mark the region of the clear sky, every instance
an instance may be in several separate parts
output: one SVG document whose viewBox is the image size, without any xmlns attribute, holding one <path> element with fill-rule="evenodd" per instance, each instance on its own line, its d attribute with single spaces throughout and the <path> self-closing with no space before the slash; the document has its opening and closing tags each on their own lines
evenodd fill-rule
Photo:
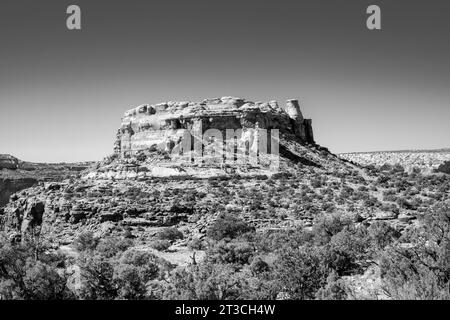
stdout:
<svg viewBox="0 0 450 320">
<path fill-rule="evenodd" d="M 334 152 L 412 149 L 449 147 L 450 129 L 450 1 L 399 0 L 393 1 L 337 0 L 311 0 L 307 1 L 215 0 L 90 1 L 74 0 L 2 0 L 0 4 L 0 153 L 10 153 L 24 160 L 48 162 L 98 160 L 112 153 L 115 136 L 123 111 L 144 103 L 156 103 L 169 100 L 196 100 L 224 96 L 235 96 L 255 101 L 277 100 L 283 104 L 287 98 L 299 98 L 304 117 L 312 118 L 316 141 Z M 370 31 L 365 28 L 366 9 L 369 4 L 378 4 L 382 11 L 382 31 Z M 69 4 L 78 4 L 82 11 L 82 31 L 66 30 L 66 9 Z"/>
</svg>

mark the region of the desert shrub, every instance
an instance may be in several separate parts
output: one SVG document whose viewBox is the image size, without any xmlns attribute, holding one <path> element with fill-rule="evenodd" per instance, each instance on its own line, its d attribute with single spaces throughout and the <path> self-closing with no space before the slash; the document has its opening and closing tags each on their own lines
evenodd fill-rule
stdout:
<svg viewBox="0 0 450 320">
<path fill-rule="evenodd" d="M 350 197 L 354 192 L 353 188 L 352 188 L 348 186 L 344 185 L 342 188 L 341 193 L 340 191 L 339 197 L 343 198 L 344 199 Z"/>
<path fill-rule="evenodd" d="M 34 243 L 16 244 L 10 244 L 6 237 L 0 236 L 0 297 L 4 299 L 14 299 L 37 300 L 47 299 L 67 299 L 73 297 L 73 294 L 67 286 L 68 275 L 64 270 L 64 260 L 60 255 L 54 254 L 49 252 L 49 248 L 43 245 L 36 246 Z"/>
<path fill-rule="evenodd" d="M 39 261 L 28 260 L 27 263 L 25 275 L 23 278 L 23 282 L 25 290 L 25 294 L 24 298 L 29 299 L 47 300 L 60 299 L 67 299 L 74 298 L 73 293 L 67 288 L 68 273 L 64 270 L 59 270 L 53 266 Z"/>
<path fill-rule="evenodd" d="M 319 213 L 321 211 L 317 205 L 310 203 L 306 203 L 304 206 L 304 208 L 308 213 L 310 216 L 314 216 Z"/>
<path fill-rule="evenodd" d="M 251 263 L 250 266 L 250 270 L 251 270 L 253 274 L 257 275 L 263 273 L 269 272 L 270 271 L 270 267 L 268 263 L 261 258 L 261 257 L 258 256 L 253 258 Z"/>
<path fill-rule="evenodd" d="M 325 284 L 330 271 L 328 267 L 322 263 L 324 260 L 324 253 L 320 248 L 316 247 L 302 246 L 304 247 L 295 248 L 288 250 L 284 250 L 274 264 L 275 268 L 274 275 L 280 292 L 284 293 L 291 299 L 314 299 L 317 291 Z"/>
<path fill-rule="evenodd" d="M 319 178 L 314 178 L 311 180 L 311 184 L 312 188 L 319 188 L 323 186 L 323 183 L 321 179 Z"/>
<path fill-rule="evenodd" d="M 423 224 L 422 228 L 425 233 L 430 240 L 440 246 L 446 246 L 450 240 L 450 209 L 448 205 L 436 205 L 428 209 L 430 210 L 420 217 L 420 220 Z"/>
<path fill-rule="evenodd" d="M 342 299 L 346 297 L 343 281 L 337 281 L 338 277 L 362 272 L 367 267 L 368 251 L 367 231 L 365 227 L 353 227 L 346 218 L 337 216 L 326 216 L 321 218 L 317 227 L 310 232 L 295 232 L 291 239 L 277 251 L 278 257 L 273 264 L 274 268 L 272 275 L 276 281 L 278 290 L 291 299 Z M 335 276 L 329 276 L 332 272 Z"/>
<path fill-rule="evenodd" d="M 320 193 L 323 195 L 332 195 L 334 194 L 333 189 L 329 186 L 327 187 L 326 187 L 320 190 Z"/>
<path fill-rule="evenodd" d="M 357 189 L 358 191 L 363 192 L 368 192 L 368 188 L 366 186 L 362 185 L 363 186 L 359 186 Z"/>
<path fill-rule="evenodd" d="M 336 272 L 331 272 L 328 277 L 325 286 L 319 289 L 316 294 L 316 299 L 321 300 L 343 300 L 347 299 L 347 292 L 348 288 L 342 279 L 339 278 Z"/>
<path fill-rule="evenodd" d="M 378 200 L 377 198 L 370 196 L 364 200 L 363 204 L 366 208 L 367 207 L 381 206 L 381 204 Z"/>
<path fill-rule="evenodd" d="M 133 246 L 134 242 L 130 239 L 119 238 L 115 237 L 106 237 L 108 238 L 101 239 L 98 244 L 96 250 L 96 252 L 103 256 L 107 258 L 111 258 Z"/>
<path fill-rule="evenodd" d="M 94 250 L 97 246 L 99 242 L 100 239 L 94 236 L 94 232 L 89 231 L 81 233 L 75 240 L 74 239 L 73 245 L 75 249 L 79 251 Z"/>
<path fill-rule="evenodd" d="M 357 228 L 345 226 L 344 229 L 332 237 L 329 244 L 324 247 L 325 255 L 323 263 L 336 272 L 340 276 L 352 274 L 362 271 L 365 266 L 365 261 L 367 258 L 368 241 L 367 243 L 367 233 L 365 228 Z"/>
<path fill-rule="evenodd" d="M 127 238 L 121 240 L 113 238 L 109 238 L 100 242 L 96 250 L 91 252 L 84 252 L 78 257 L 76 262 L 80 269 L 80 281 L 81 287 L 77 292 L 77 296 L 82 299 L 99 299 L 103 300 L 120 299 L 145 299 L 149 297 L 147 290 L 147 284 L 161 275 L 164 270 L 169 270 L 169 264 L 151 253 L 147 251 L 138 250 L 130 248 L 130 242 Z M 118 243 L 118 248 L 113 249 L 113 243 Z"/>
<path fill-rule="evenodd" d="M 210 238 L 218 241 L 225 238 L 235 238 L 255 229 L 248 224 L 248 223 L 232 214 L 224 213 L 220 215 L 208 229 L 206 235 Z"/>
<path fill-rule="evenodd" d="M 106 257 L 99 254 L 94 254 L 83 254 L 78 261 L 78 265 L 80 268 L 81 288 L 79 293 L 80 299 L 99 300 L 111 300 L 116 298 L 118 293 L 118 288 L 113 280 L 114 272 L 114 262 Z"/>
<path fill-rule="evenodd" d="M 131 228 L 128 228 L 124 230 L 123 237 L 127 239 L 132 239 L 136 237 L 132 234 Z"/>
<path fill-rule="evenodd" d="M 394 164 L 396 165 L 392 166 L 391 173 L 395 174 L 396 173 L 403 173 L 405 171 L 404 167 L 399 164 Z"/>
<path fill-rule="evenodd" d="M 336 209 L 335 205 L 331 202 L 324 202 L 321 207 L 321 210 L 328 213 L 334 212 Z"/>
<path fill-rule="evenodd" d="M 157 236 L 160 240 L 163 240 L 174 241 L 178 239 L 182 239 L 184 238 L 183 233 L 176 228 L 174 227 L 169 227 L 171 228 L 166 228 L 159 232 Z"/>
<path fill-rule="evenodd" d="M 413 207 L 412 205 L 406 198 L 402 197 L 398 197 L 397 200 L 397 204 L 398 204 L 400 208 L 409 209 L 413 209 Z"/>
<path fill-rule="evenodd" d="M 377 178 L 377 184 L 379 184 L 384 187 L 385 187 L 387 183 L 388 183 L 390 179 L 389 177 L 385 175 L 382 175 Z"/>
<path fill-rule="evenodd" d="M 147 158 L 147 157 L 141 150 L 136 156 L 136 160 L 142 162 L 144 162 Z"/>
<path fill-rule="evenodd" d="M 297 228 L 293 229 L 288 229 L 272 231 L 272 230 L 255 234 L 253 238 L 252 242 L 255 247 L 255 251 L 259 252 L 270 253 L 275 252 L 279 250 L 282 251 L 285 247 L 289 248 L 294 247 L 298 247 L 305 244 L 313 242 L 314 236 L 312 232 L 305 230 L 301 228 Z"/>
<path fill-rule="evenodd" d="M 197 238 L 193 238 L 188 244 L 188 248 L 191 250 L 203 250 L 205 249 L 205 245 L 203 241 Z"/>
<path fill-rule="evenodd" d="M 170 241 L 168 240 L 155 240 L 150 243 L 150 247 L 156 250 L 160 251 L 164 251 L 168 249 L 171 245 Z"/>
<path fill-rule="evenodd" d="M 227 265 L 208 263 L 202 263 L 198 265 L 191 265 L 185 268 L 179 268 L 171 272 L 168 283 L 162 292 L 162 298 L 166 299 L 199 300 L 228 300 L 243 299 L 247 298 L 246 291 L 249 287 L 248 278 L 243 273 L 235 272 L 235 269 Z"/>
<path fill-rule="evenodd" d="M 398 243 L 387 248 L 383 254 L 380 264 L 381 275 L 385 286 L 385 290 L 392 298 L 399 299 L 450 299 L 450 294 L 449 290 L 450 282 L 450 211 L 447 205 L 433 206 L 420 220 L 422 224 L 420 227 L 402 235 L 400 239 L 409 243 Z"/>
<path fill-rule="evenodd" d="M 385 292 L 393 299 L 433 299 L 443 299 L 447 300 L 450 299 L 449 285 L 448 278 L 442 277 L 439 271 L 429 267 L 424 261 L 421 261 L 421 256 L 417 257 L 413 251 L 402 248 L 392 249 L 385 252 L 380 263 L 381 273 L 384 285 Z"/>
<path fill-rule="evenodd" d="M 322 244 L 330 242 L 331 237 L 340 232 L 347 225 L 351 224 L 351 220 L 347 217 L 340 214 L 323 214 L 315 218 L 313 229 L 313 233 L 317 243 Z"/>
<path fill-rule="evenodd" d="M 400 232 L 395 229 L 389 224 L 384 221 L 377 221 L 372 223 L 368 229 L 368 234 L 371 244 L 376 251 L 384 249 L 388 245 L 392 243 L 392 242 L 400 237 Z"/>
<path fill-rule="evenodd" d="M 248 263 L 252 257 L 254 253 L 254 247 L 249 243 L 244 241 L 234 240 L 228 241 L 222 240 L 211 245 L 208 249 L 206 253 L 206 259 L 212 263 L 231 264 L 243 265 Z"/>
<path fill-rule="evenodd" d="M 118 298 L 123 299 L 142 299 L 146 297 L 147 289 L 147 283 L 157 277 L 159 272 L 158 260 L 156 256 L 148 252 L 131 249 L 124 252 L 118 262 L 114 269 L 113 280 L 118 288 Z"/>
<path fill-rule="evenodd" d="M 383 201 L 385 201 L 396 202 L 397 200 L 397 196 L 392 194 L 388 194 L 390 195 L 384 195 L 383 197 Z"/>
</svg>

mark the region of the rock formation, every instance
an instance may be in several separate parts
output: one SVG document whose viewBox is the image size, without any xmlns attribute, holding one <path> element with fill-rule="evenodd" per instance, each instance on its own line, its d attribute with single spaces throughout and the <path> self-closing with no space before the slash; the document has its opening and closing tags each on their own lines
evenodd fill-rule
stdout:
<svg viewBox="0 0 450 320">
<path fill-rule="evenodd" d="M 437 170 L 438 172 L 442 172 L 448 174 L 450 174 L 450 161 L 447 161 L 445 162 L 438 167 Z"/>
<path fill-rule="evenodd" d="M 16 158 L 10 155 L 6 154 L 0 154 L 0 170 L 5 169 L 15 170 L 18 169 L 19 165 L 19 160 Z"/>
<path fill-rule="evenodd" d="M 92 163 L 60 164 L 32 163 L 30 162 L 22 161 L 13 156 L 6 154 L 0 154 L 0 207 L 8 203 L 10 196 L 16 192 L 36 185 L 40 182 L 49 181 L 60 181 L 72 176 L 75 176 L 90 166 Z"/>
<path fill-rule="evenodd" d="M 33 177 L 16 177 L 8 178 L 0 176 L 0 207 L 8 203 L 10 196 L 16 192 L 33 186 L 37 184 L 38 180 Z"/>
<path fill-rule="evenodd" d="M 241 130 L 236 138 L 242 142 L 250 141 L 254 138 L 256 129 L 279 129 L 281 133 L 291 133 L 300 141 L 306 143 L 314 143 L 313 132 L 310 119 L 304 119 L 297 100 L 287 100 L 285 107 L 281 109 L 275 101 L 265 103 L 259 102 L 253 102 L 233 97 L 221 97 L 223 98 L 207 99 L 200 102 L 167 102 L 151 105 L 142 105 L 127 111 L 122 119 L 122 124 L 118 131 L 114 149 L 115 153 L 122 158 L 135 155 L 140 152 L 163 151 L 170 152 L 180 144 L 184 133 L 187 129 L 195 139 L 200 135 L 204 134 L 209 129 L 215 129 L 221 131 L 224 141 L 227 137 L 227 130 Z M 190 146 L 194 148 L 195 141 Z"/>
</svg>

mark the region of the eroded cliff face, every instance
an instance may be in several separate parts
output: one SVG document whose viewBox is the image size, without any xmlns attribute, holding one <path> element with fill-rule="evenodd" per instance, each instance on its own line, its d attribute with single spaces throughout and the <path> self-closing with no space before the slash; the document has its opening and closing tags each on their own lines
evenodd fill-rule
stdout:
<svg viewBox="0 0 450 320">
<path fill-rule="evenodd" d="M 114 150 L 117 155 L 124 158 L 143 152 L 161 151 L 170 152 L 181 145 L 186 130 L 190 133 L 194 140 L 214 129 L 220 131 L 224 142 L 230 138 L 236 139 L 241 143 L 253 144 L 259 128 L 267 130 L 277 129 L 282 133 L 292 134 L 301 142 L 314 144 L 314 140 L 311 119 L 304 119 L 297 100 L 288 100 L 283 108 L 279 108 L 277 101 L 265 102 L 255 102 L 233 97 L 221 97 L 223 98 L 207 99 L 200 102 L 168 102 L 151 105 L 142 105 L 127 111 L 122 119 L 122 123 L 117 135 Z M 227 135 L 227 130 L 234 131 L 232 136 Z M 190 147 L 194 148 L 195 140 Z"/>
</svg>

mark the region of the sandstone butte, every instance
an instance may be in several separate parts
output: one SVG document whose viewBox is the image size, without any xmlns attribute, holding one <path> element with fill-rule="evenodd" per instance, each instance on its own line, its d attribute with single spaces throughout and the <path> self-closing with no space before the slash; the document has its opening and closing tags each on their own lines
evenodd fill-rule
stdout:
<svg viewBox="0 0 450 320">
<path fill-rule="evenodd" d="M 302 114 L 298 100 L 290 99 L 281 108 L 276 101 L 264 102 L 254 102 L 234 97 L 223 97 L 204 100 L 200 102 L 165 102 L 152 105 L 145 104 L 126 111 L 117 132 L 114 148 L 114 154 L 85 176 L 86 179 L 101 178 L 125 179 L 148 176 L 175 176 L 184 175 L 202 177 L 233 173 L 243 174 L 250 172 L 254 174 L 269 174 L 274 171 L 273 163 L 277 160 L 278 154 L 288 159 L 297 157 L 288 150 L 287 145 L 291 142 L 301 145 L 315 146 L 311 119 L 305 119 Z M 225 151 L 227 147 L 234 144 L 233 152 L 253 152 L 259 156 L 256 163 L 237 161 L 225 162 L 225 154 L 221 166 L 216 157 L 213 161 L 206 161 L 209 140 L 217 138 L 217 132 Z M 146 159 L 146 165 L 137 170 L 129 169 L 136 165 L 136 159 Z M 199 142 L 204 144 L 200 153 L 203 157 L 200 161 L 194 157 L 199 152 L 195 149 Z M 215 137 L 207 134 L 213 129 L 216 133 Z M 261 138 L 263 130 L 266 136 Z M 277 129 L 276 137 L 273 129 Z M 186 139 L 186 131 L 190 137 Z"/>
<path fill-rule="evenodd" d="M 280 108 L 276 101 L 266 102 L 253 102 L 233 97 L 221 97 L 223 98 L 207 99 L 200 102 L 166 102 L 153 105 L 142 105 L 127 111 L 122 119 L 122 123 L 117 135 L 115 146 L 115 153 L 121 156 L 134 155 L 141 151 L 155 150 L 159 146 L 170 152 L 182 138 L 185 129 L 195 133 L 197 128 L 201 128 L 202 134 L 211 128 L 221 131 L 226 138 L 226 130 L 232 129 L 245 131 L 238 139 L 243 140 L 252 140 L 255 134 L 255 130 L 259 128 L 268 130 L 273 129 L 278 129 L 283 132 L 290 133 L 303 142 L 314 143 L 311 119 L 304 119 L 297 100 L 287 100 L 286 105 Z"/>
</svg>

